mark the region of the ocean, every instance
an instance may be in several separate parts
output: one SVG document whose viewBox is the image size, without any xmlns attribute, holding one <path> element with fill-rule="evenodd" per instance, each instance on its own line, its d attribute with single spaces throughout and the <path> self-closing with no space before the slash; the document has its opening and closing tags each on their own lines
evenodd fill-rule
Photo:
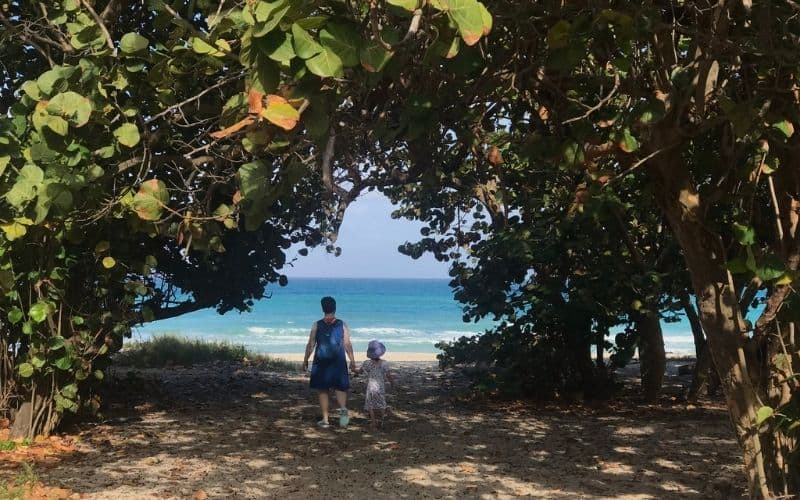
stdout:
<svg viewBox="0 0 800 500">
<path fill-rule="evenodd" d="M 257 353 L 303 353 L 311 326 L 321 316 L 320 297 L 330 295 L 337 299 L 337 316 L 349 324 L 354 351 L 364 352 L 370 339 L 378 339 L 386 344 L 388 350 L 396 352 L 436 353 L 436 342 L 481 333 L 494 324 L 487 320 L 476 323 L 463 323 L 461 305 L 454 300 L 447 279 L 390 279 L 290 278 L 288 286 L 271 288 L 272 297 L 257 302 L 250 313 L 230 312 L 221 316 L 213 310 L 199 311 L 179 317 L 150 323 L 134 329 L 133 340 L 145 340 L 153 336 L 169 335 L 242 344 Z M 693 339 L 688 325 L 683 321 L 678 323 L 663 323 L 666 350 L 674 355 L 694 354 Z"/>
</svg>

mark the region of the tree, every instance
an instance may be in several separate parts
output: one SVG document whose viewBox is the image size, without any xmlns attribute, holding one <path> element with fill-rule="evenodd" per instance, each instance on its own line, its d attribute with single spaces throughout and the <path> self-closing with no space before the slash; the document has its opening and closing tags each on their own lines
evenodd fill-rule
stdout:
<svg viewBox="0 0 800 500">
<path fill-rule="evenodd" d="M 411 172 L 425 170 L 416 165 L 436 166 L 413 180 L 442 194 L 422 217 L 437 221 L 448 218 L 455 200 L 471 197 L 506 221 L 512 217 L 515 184 L 508 170 L 489 161 L 493 148 L 504 144 L 492 136 L 506 130 L 520 134 L 508 140 L 518 150 L 524 143 L 535 149 L 526 168 L 530 184 L 570 172 L 587 188 L 574 190 L 577 198 L 606 190 L 616 191 L 630 178 L 638 178 L 640 193 L 656 203 L 683 255 L 711 356 L 718 371 L 744 455 L 752 495 L 766 497 L 797 492 L 797 356 L 791 283 L 797 271 L 797 175 L 795 166 L 797 113 L 796 6 L 793 1 L 750 8 L 750 2 L 663 3 L 505 3 L 493 6 L 498 24 L 486 50 L 489 70 L 478 74 L 468 83 L 471 93 L 440 93 L 436 107 L 443 124 L 428 137 L 429 146 L 409 159 Z M 479 306 L 486 301 L 499 304 L 518 295 L 488 283 L 485 291 L 467 299 Z M 537 223 L 537 212 L 519 228 L 531 233 L 513 244 L 538 244 L 551 228 Z M 478 263 L 510 253 L 500 245 L 466 239 L 473 253 L 486 249 Z M 766 307 L 751 328 L 744 319 L 759 290 L 767 291 Z M 453 167 L 471 161 L 477 179 L 463 183 L 463 172 Z M 490 229 L 499 244 L 508 228 L 502 223 Z M 438 252 L 441 242 L 423 239 L 421 243 Z M 530 268 L 509 271 L 519 281 Z M 408 209 L 415 211 L 420 199 L 414 198 Z M 551 212 L 541 203 L 543 221 Z"/>
<path fill-rule="evenodd" d="M 343 167 L 351 179 L 361 175 L 369 151 L 362 102 L 377 102 L 406 78 L 406 62 L 423 56 L 439 57 L 429 37 L 415 38 L 420 25 L 437 24 L 439 36 L 473 45 L 487 32 L 492 18 L 477 0 L 420 6 L 410 2 L 392 2 L 385 8 L 328 1 L 311 4 L 294 0 L 231 2 L 192 1 L 58 0 L 35 2 L 6 2 L 0 11 L 3 81 L 0 87 L 0 183 L 5 194 L 0 207 L 0 280 L 3 321 L 0 404 L 13 411 L 14 433 L 28 435 L 51 433 L 64 413 L 98 405 L 88 380 L 102 378 L 109 354 L 120 347 L 132 324 L 210 307 L 244 310 L 263 295 L 268 283 L 285 284 L 286 249 L 300 241 L 311 247 L 326 242 L 332 252 L 345 208 L 366 185 L 357 182 L 343 188 L 336 168 Z"/>
</svg>

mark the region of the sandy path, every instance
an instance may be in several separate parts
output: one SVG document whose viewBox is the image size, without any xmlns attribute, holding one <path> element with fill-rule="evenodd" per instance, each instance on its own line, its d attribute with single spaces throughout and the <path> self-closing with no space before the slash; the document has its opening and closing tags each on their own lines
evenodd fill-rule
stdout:
<svg viewBox="0 0 800 500">
<path fill-rule="evenodd" d="M 212 367 L 140 372 L 131 378 L 123 371 L 116 387 L 128 394 L 127 400 L 113 400 L 105 423 L 84 428 L 78 453 L 38 473 L 45 484 L 64 487 L 96 499 L 173 498 L 341 498 L 509 498 L 518 496 L 557 498 L 728 498 L 741 495 L 743 483 L 739 466 L 738 449 L 722 409 L 713 405 L 688 411 L 682 405 L 626 410 L 624 402 L 613 408 L 567 408 L 465 403 L 455 398 L 464 382 L 453 374 L 442 374 L 431 363 L 408 363 L 399 365 L 400 388 L 390 396 L 396 411 L 383 432 L 373 435 L 365 432 L 367 423 L 362 412 L 355 410 L 349 430 L 321 430 L 314 427 L 317 412 L 303 374 L 278 374 L 226 365 Z M 351 407 L 360 408 L 362 381 L 356 381 Z"/>
</svg>

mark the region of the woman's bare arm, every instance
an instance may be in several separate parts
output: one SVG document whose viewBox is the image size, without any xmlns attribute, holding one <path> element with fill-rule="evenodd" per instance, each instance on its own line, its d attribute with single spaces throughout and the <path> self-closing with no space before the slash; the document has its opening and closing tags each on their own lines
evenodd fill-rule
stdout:
<svg viewBox="0 0 800 500">
<path fill-rule="evenodd" d="M 346 323 L 343 323 L 344 335 L 344 345 L 346 353 L 350 360 L 350 365 L 351 371 L 355 372 L 357 368 L 355 359 L 350 338 L 350 332 L 348 327 Z"/>
<path fill-rule="evenodd" d="M 303 363 L 303 369 L 305 372 L 308 368 L 308 361 L 314 349 L 316 341 L 316 337 L 317 323 L 315 322 L 312 326 L 308 342 L 306 348 Z"/>
</svg>

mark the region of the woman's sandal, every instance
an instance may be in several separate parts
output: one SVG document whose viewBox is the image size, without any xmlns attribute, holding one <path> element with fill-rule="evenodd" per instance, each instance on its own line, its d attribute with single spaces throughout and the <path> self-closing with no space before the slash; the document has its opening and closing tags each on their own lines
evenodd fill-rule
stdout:
<svg viewBox="0 0 800 500">
<path fill-rule="evenodd" d="M 339 425 L 340 427 L 345 428 L 348 426 L 349 422 L 349 417 L 348 410 L 345 408 L 340 408 Z"/>
</svg>

